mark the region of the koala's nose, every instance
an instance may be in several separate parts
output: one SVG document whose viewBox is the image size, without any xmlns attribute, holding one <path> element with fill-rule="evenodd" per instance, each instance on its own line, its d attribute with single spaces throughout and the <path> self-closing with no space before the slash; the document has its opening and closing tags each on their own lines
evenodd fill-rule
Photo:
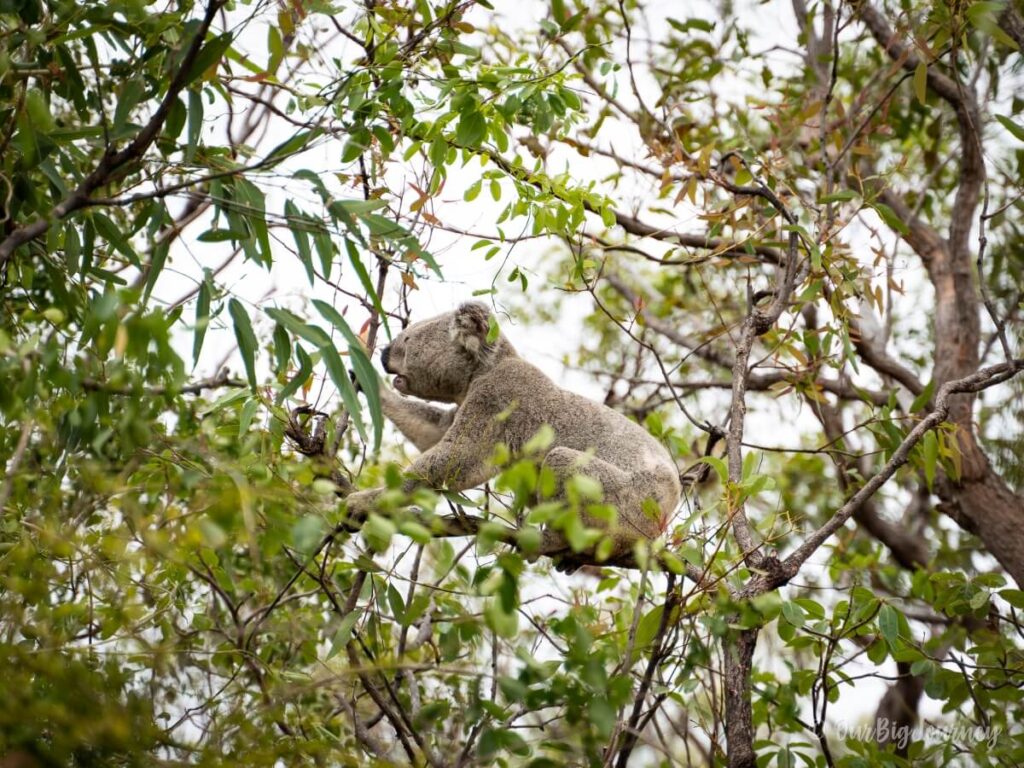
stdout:
<svg viewBox="0 0 1024 768">
<path fill-rule="evenodd" d="M 390 345 L 383 347 L 380 353 L 381 362 L 385 370 L 390 373 L 389 365 L 390 349 Z"/>
</svg>

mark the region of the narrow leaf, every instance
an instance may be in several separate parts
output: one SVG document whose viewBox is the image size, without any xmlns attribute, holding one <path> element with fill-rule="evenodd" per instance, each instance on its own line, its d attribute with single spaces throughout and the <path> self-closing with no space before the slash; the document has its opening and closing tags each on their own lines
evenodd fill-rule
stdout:
<svg viewBox="0 0 1024 768">
<path fill-rule="evenodd" d="M 287 310 L 275 308 L 266 308 L 266 313 L 293 333 L 318 347 L 328 346 L 332 344 L 330 337 L 323 329 L 309 324 Z"/>
<path fill-rule="evenodd" d="M 315 276 L 306 221 L 303 215 L 290 199 L 285 203 L 284 212 L 291 232 L 296 244 L 297 253 L 305 269 L 310 286 L 313 285 Z"/>
<path fill-rule="evenodd" d="M 257 346 L 257 341 L 248 315 L 245 309 L 237 299 L 232 298 L 229 302 L 229 312 L 233 320 L 236 339 L 242 356 L 250 386 L 254 391 L 257 387 L 255 368 L 255 353 Z"/>
<path fill-rule="evenodd" d="M 913 86 L 915 95 L 920 104 L 925 105 L 927 92 L 927 62 L 922 59 L 918 64 L 915 70 L 913 78 Z"/>
<path fill-rule="evenodd" d="M 342 333 L 348 344 L 350 360 L 357 380 L 366 396 L 374 429 L 374 450 L 379 449 L 383 426 L 383 417 L 380 400 L 378 378 L 361 340 L 352 331 L 340 313 L 332 306 L 323 301 L 314 299 L 313 303 L 322 316 L 330 322 Z"/>
<path fill-rule="evenodd" d="M 1020 141 L 1024 141 L 1024 127 L 1004 116 L 1000 115 L 995 115 L 996 118 L 1004 128 Z"/>
<path fill-rule="evenodd" d="M 211 296 L 210 289 L 209 272 L 200 287 L 196 304 L 196 315 L 193 348 L 193 367 L 197 364 L 201 351 L 206 332 L 209 324 L 209 313 Z"/>
<path fill-rule="evenodd" d="M 938 447 L 938 440 L 934 431 L 928 431 L 924 436 L 922 440 L 922 450 L 924 462 L 924 469 L 927 486 L 930 491 L 933 487 L 935 478 L 939 452 Z"/>
<path fill-rule="evenodd" d="M 349 413 L 361 438 L 365 441 L 367 437 L 365 427 L 362 421 L 359 404 L 355 388 L 350 379 L 339 355 L 333 344 L 329 343 L 320 348 L 321 354 L 329 375 L 338 390 L 346 409 Z"/>
<path fill-rule="evenodd" d="M 313 362 L 309 355 L 300 346 L 296 345 L 295 350 L 300 366 L 298 371 L 294 377 L 290 380 L 286 386 L 282 388 L 275 399 L 277 404 L 281 404 L 299 390 L 309 378 L 312 373 L 313 367 Z"/>
</svg>

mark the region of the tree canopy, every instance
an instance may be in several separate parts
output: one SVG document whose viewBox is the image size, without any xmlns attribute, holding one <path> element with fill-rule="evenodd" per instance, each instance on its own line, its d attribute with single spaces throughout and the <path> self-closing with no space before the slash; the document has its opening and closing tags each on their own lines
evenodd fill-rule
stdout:
<svg viewBox="0 0 1024 768">
<path fill-rule="evenodd" d="M 0 0 L 0 766 L 113 765 L 745 766 L 1012 765 L 1024 763 L 1024 406 L 1021 309 L 1024 262 L 1024 11 L 1019 0 L 663 3 L 556 0 L 512 6 L 482 0 L 322 2 Z M 563 369 L 663 441 L 689 481 L 687 497 L 663 537 L 622 563 L 595 562 L 570 577 L 532 554 L 541 524 L 560 526 L 581 551 L 602 538 L 569 506 L 534 505 L 544 472 L 531 450 L 494 446 L 498 477 L 474 494 L 399 490 L 409 449 L 383 421 L 375 353 L 436 296 L 487 300 L 512 342 L 558 349 Z M 347 514 L 348 490 L 386 484 L 395 491 L 363 520 Z"/>
</svg>

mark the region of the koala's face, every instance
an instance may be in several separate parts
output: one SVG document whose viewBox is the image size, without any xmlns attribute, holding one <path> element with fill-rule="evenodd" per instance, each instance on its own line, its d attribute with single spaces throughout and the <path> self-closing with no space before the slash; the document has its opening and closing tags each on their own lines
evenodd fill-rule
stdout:
<svg viewBox="0 0 1024 768">
<path fill-rule="evenodd" d="M 425 399 L 443 402 L 460 402 L 465 395 L 473 378 L 497 348 L 497 344 L 487 344 L 486 339 L 489 322 L 489 311 L 485 305 L 478 303 L 463 304 L 458 310 L 411 325 L 396 337 L 391 345 L 381 350 L 381 358 L 384 369 L 395 376 L 392 386 L 401 393 Z"/>
</svg>

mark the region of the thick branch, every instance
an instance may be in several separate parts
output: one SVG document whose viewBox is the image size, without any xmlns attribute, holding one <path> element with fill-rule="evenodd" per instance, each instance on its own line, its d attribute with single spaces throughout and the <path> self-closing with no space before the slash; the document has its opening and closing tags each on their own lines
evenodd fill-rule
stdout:
<svg viewBox="0 0 1024 768">
<path fill-rule="evenodd" d="M 911 663 L 901 661 L 896 664 L 899 676 L 882 697 L 876 712 L 874 721 L 876 742 L 883 748 L 890 744 L 894 745 L 896 754 L 905 757 L 910 740 L 900 740 L 900 735 L 907 733 L 918 723 L 918 704 L 924 689 L 925 681 L 923 676 L 911 674 Z"/>
<path fill-rule="evenodd" d="M 727 743 L 727 763 L 730 768 L 756 768 L 756 755 L 753 747 L 754 731 L 752 716 L 751 683 L 752 661 L 759 630 L 753 629 L 732 630 L 723 642 L 725 666 L 724 671 L 726 735 Z"/>
<path fill-rule="evenodd" d="M 791 232 L 789 238 L 789 247 L 784 266 L 776 282 L 774 299 L 765 310 L 754 306 L 743 323 L 739 341 L 736 347 L 733 369 L 733 385 L 727 437 L 727 454 L 728 474 L 730 483 L 738 485 L 742 477 L 742 447 L 746 410 L 745 396 L 749 372 L 748 360 L 755 338 L 768 331 L 778 319 L 787 305 L 797 280 L 797 233 Z M 748 565 L 756 567 L 761 565 L 763 558 L 753 537 L 745 512 L 745 504 L 741 501 L 733 505 L 730 499 L 729 514 L 735 539 Z"/>
<path fill-rule="evenodd" d="M 927 227 L 897 208 L 911 230 L 906 238 L 926 263 L 936 294 L 936 351 L 935 380 L 938 385 L 977 369 L 980 327 L 978 313 L 978 294 L 974 281 L 969 239 L 986 174 L 980 133 L 981 116 L 973 93 L 961 83 L 929 66 L 927 70 L 927 88 L 949 104 L 955 112 L 960 134 L 960 157 L 959 180 L 952 209 L 948 237 L 944 249 L 936 236 L 928 233 Z M 901 62 L 906 71 L 914 72 L 922 60 L 901 43 L 878 11 L 866 2 L 858 7 L 859 15 L 872 35 L 894 61 Z M 971 398 L 965 397 L 955 402 L 952 420 L 970 431 Z"/>
</svg>

